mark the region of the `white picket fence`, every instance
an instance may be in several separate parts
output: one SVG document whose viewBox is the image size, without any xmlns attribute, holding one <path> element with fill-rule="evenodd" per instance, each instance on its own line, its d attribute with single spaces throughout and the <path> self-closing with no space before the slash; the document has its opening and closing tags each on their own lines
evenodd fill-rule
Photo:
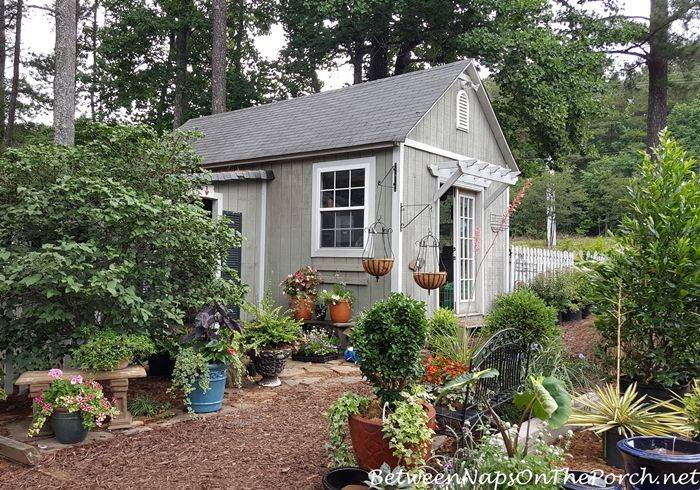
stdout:
<svg viewBox="0 0 700 490">
<path fill-rule="evenodd" d="M 519 246 L 513 246 L 510 251 L 509 274 L 509 291 L 514 290 L 519 284 L 528 283 L 532 281 L 534 277 L 544 272 L 559 270 L 565 270 L 574 267 L 575 256 L 575 252 L 560 251 L 548 249 L 534 248 Z"/>
</svg>

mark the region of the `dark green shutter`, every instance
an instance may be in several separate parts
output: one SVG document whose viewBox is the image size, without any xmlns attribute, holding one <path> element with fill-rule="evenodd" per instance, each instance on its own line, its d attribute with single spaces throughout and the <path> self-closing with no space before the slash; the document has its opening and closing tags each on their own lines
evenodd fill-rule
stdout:
<svg viewBox="0 0 700 490">
<path fill-rule="evenodd" d="M 241 247 L 235 247 L 229 249 L 226 260 L 227 267 L 236 271 L 240 280 L 241 274 L 241 264 L 242 256 Z M 229 220 L 229 224 L 230 228 L 242 233 L 242 214 L 240 213 L 228 211 L 223 211 L 223 213 Z M 235 305 L 231 307 L 232 313 L 235 319 L 240 319 L 240 306 Z M 227 279 L 231 279 L 230 275 L 226 274 L 223 276 Z"/>
</svg>

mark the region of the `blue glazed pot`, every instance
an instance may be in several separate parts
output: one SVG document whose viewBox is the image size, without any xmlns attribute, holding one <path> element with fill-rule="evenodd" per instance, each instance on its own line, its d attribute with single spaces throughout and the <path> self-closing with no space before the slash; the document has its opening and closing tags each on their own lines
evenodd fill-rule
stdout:
<svg viewBox="0 0 700 490">
<path fill-rule="evenodd" d="M 51 416 L 50 422 L 56 439 L 60 444 L 73 444 L 81 442 L 86 438 L 88 431 L 83 425 L 81 412 L 54 412 Z"/>
<path fill-rule="evenodd" d="M 623 455 L 625 470 L 629 477 L 628 488 L 632 490 L 680 490 L 700 488 L 700 443 L 673 437 L 632 437 L 618 442 L 618 448 Z M 681 475 L 689 475 L 696 471 L 695 482 L 690 479 L 684 481 L 680 480 Z M 639 482 L 639 477 L 635 479 L 633 475 L 643 475 L 644 473 L 651 476 Z M 664 454 L 653 450 L 677 451 L 675 454 Z M 675 481 L 668 479 L 675 475 Z"/>
<path fill-rule="evenodd" d="M 579 471 L 569 471 L 568 474 L 569 480 L 563 483 L 560 488 L 563 490 L 622 490 L 622 486 L 618 483 L 608 482 L 598 474 Z"/>
<path fill-rule="evenodd" d="M 195 413 L 209 413 L 219 411 L 223 401 L 226 382 L 227 364 L 209 364 L 210 379 L 209 388 L 206 392 L 200 388 L 198 379 L 195 381 L 194 390 L 188 397 L 190 401 L 192 409 Z"/>
</svg>

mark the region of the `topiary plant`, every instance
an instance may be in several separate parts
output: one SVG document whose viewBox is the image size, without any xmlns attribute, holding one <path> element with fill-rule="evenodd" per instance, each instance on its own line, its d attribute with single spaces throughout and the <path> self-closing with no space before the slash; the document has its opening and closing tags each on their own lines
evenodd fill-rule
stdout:
<svg viewBox="0 0 700 490">
<path fill-rule="evenodd" d="M 496 298 L 493 309 L 485 318 L 485 328 L 489 334 L 505 329 L 512 328 L 521 333 L 529 343 L 538 343 L 545 346 L 560 340 L 562 330 L 556 325 L 557 313 L 555 309 L 546 305 L 530 288 L 525 287 L 510 293 L 501 295 Z"/>
<path fill-rule="evenodd" d="M 428 326 L 425 310 L 426 304 L 400 293 L 392 293 L 387 299 L 378 301 L 360 317 L 350 336 L 350 341 L 356 351 L 362 373 L 373 386 L 375 393 L 383 403 L 393 404 L 402 398 L 401 393 L 418 382 L 422 372 L 419 355 L 425 344 Z"/>
</svg>

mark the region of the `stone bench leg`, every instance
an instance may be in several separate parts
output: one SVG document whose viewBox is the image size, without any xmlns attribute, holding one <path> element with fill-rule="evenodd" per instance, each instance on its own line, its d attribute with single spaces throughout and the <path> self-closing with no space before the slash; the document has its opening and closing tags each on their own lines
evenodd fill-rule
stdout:
<svg viewBox="0 0 700 490">
<path fill-rule="evenodd" d="M 128 379 L 114 379 L 109 381 L 109 386 L 113 396 L 116 401 L 116 408 L 119 410 L 120 414 L 113 418 L 110 423 L 108 428 L 111 430 L 118 429 L 125 429 L 144 424 L 140 421 L 133 421 L 133 417 L 128 410 L 127 401 L 128 383 Z"/>
</svg>

